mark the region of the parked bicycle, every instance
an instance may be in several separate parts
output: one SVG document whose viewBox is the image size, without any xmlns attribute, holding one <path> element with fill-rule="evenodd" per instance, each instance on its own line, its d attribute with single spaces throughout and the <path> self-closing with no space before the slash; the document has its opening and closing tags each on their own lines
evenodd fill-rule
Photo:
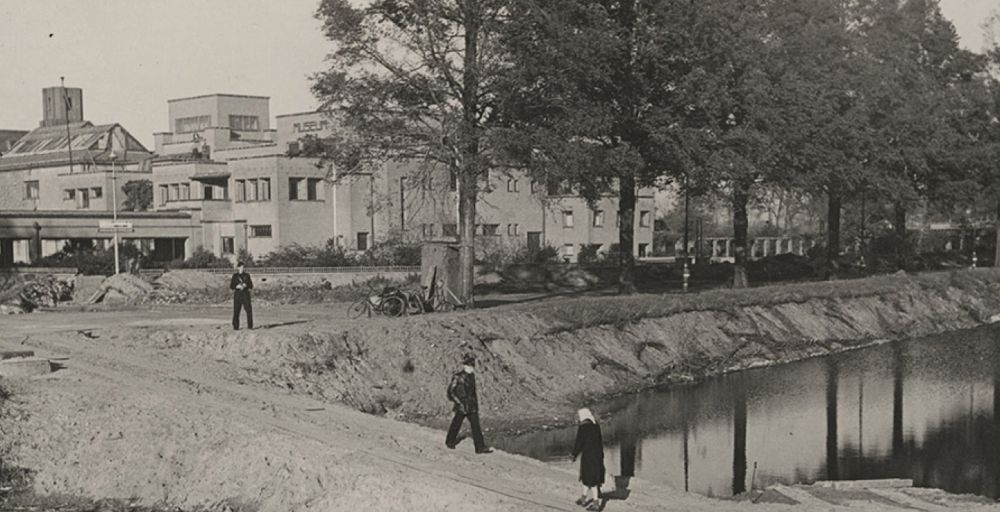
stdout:
<svg viewBox="0 0 1000 512">
<path fill-rule="evenodd" d="M 385 287 L 382 291 L 376 292 L 373 287 L 369 296 L 352 303 L 348 310 L 348 317 L 352 319 L 356 319 L 362 316 L 370 317 L 374 314 L 378 314 L 391 317 L 402 316 L 407 310 L 408 294 L 401 292 L 398 288 L 392 287 Z"/>
</svg>

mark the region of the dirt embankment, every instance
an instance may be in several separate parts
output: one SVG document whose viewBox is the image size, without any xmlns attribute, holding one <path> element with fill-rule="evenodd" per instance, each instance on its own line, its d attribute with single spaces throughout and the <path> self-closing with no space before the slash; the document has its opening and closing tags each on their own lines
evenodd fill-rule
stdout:
<svg viewBox="0 0 1000 512">
<path fill-rule="evenodd" d="M 493 425 L 519 427 L 551 422 L 580 404 L 604 397 L 664 383 L 682 382 L 725 372 L 821 355 L 891 339 L 907 338 L 973 327 L 987 322 L 1000 311 L 1000 272 L 989 269 L 909 276 L 900 275 L 864 280 L 715 292 L 689 296 L 644 296 L 628 298 L 588 298 L 460 313 L 364 321 L 348 327 L 320 321 L 238 333 L 215 330 L 155 330 L 134 339 L 166 349 L 184 349 L 227 362 L 241 369 L 248 378 L 365 410 L 436 425 L 449 414 L 444 389 L 463 351 L 478 355 L 480 398 Z"/>
</svg>

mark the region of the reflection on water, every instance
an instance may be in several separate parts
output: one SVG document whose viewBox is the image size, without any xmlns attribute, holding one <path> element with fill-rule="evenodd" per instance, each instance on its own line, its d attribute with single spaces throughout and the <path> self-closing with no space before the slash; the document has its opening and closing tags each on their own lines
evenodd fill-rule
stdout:
<svg viewBox="0 0 1000 512">
<path fill-rule="evenodd" d="M 722 496 L 775 484 L 834 479 L 913 478 L 917 485 L 1000 498 L 1000 328 L 993 327 L 881 346 L 820 359 L 721 377 L 690 387 L 651 391 L 613 401 L 600 409 L 615 412 L 602 422 L 609 474 L 637 476 L 701 494 Z M 498 442 L 502 448 L 569 467 L 575 428 L 560 430 L 534 433 Z"/>
</svg>

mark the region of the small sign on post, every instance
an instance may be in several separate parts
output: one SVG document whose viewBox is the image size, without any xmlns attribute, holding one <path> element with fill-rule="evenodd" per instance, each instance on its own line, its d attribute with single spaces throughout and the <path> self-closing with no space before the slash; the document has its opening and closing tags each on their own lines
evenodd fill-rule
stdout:
<svg viewBox="0 0 1000 512">
<path fill-rule="evenodd" d="M 132 222 L 118 221 L 100 221 L 99 223 L 98 232 L 103 233 L 112 233 L 133 232 L 134 228 Z"/>
</svg>

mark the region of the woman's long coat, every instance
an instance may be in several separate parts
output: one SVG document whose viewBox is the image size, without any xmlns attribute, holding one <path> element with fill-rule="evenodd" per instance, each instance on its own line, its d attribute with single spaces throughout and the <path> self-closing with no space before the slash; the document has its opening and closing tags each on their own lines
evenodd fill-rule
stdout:
<svg viewBox="0 0 1000 512">
<path fill-rule="evenodd" d="M 573 455 L 574 459 L 580 455 L 580 481 L 586 486 L 591 487 L 603 484 L 605 480 L 604 454 L 602 434 L 599 426 L 588 420 L 579 425 Z"/>
</svg>

